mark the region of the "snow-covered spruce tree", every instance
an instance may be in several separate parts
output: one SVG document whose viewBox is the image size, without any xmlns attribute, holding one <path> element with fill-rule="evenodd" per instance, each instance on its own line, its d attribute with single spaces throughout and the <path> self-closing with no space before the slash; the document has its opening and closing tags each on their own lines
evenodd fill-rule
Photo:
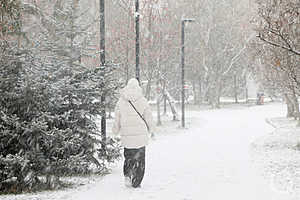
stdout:
<svg viewBox="0 0 300 200">
<path fill-rule="evenodd" d="M 0 8 L 1 12 L 0 25 L 1 23 L 0 36 L 0 124 L 0 193 L 23 191 L 26 188 L 33 188 L 34 185 L 39 185 L 38 180 L 32 170 L 39 165 L 35 162 L 32 162 L 29 157 L 40 156 L 31 152 L 37 152 L 38 145 L 36 145 L 36 140 L 39 136 L 36 132 L 46 133 L 38 130 L 44 130 L 44 126 L 43 122 L 39 121 L 36 111 L 40 105 L 40 101 L 33 101 L 33 99 L 43 93 L 43 89 L 36 93 L 32 93 L 31 85 L 25 80 L 29 80 L 27 68 L 28 64 L 31 60 L 29 52 L 23 49 L 20 45 L 20 38 L 22 34 L 21 29 L 21 24 L 20 15 L 21 9 L 19 1 L 1 1 Z"/>
<path fill-rule="evenodd" d="M 33 189 L 41 183 L 37 177 L 40 167 L 45 166 L 44 161 L 45 156 L 41 152 L 40 141 L 46 138 L 50 133 L 45 122 L 40 117 L 45 108 L 44 104 L 47 99 L 45 89 L 42 84 L 37 84 L 30 80 L 32 76 L 29 72 L 31 59 L 30 53 L 19 47 L 13 37 L 8 39 L 0 38 L 0 93 L 1 97 L 0 104 L 0 193 L 23 191 L 29 189 Z"/>
<path fill-rule="evenodd" d="M 116 85 L 112 77 L 113 67 L 106 66 L 105 87 L 100 88 L 101 78 L 99 68 L 87 68 L 80 64 L 78 58 L 74 59 L 75 40 L 87 44 L 82 38 L 87 35 L 84 31 L 76 29 L 74 25 L 69 30 L 67 25 L 71 18 L 51 18 L 53 23 L 49 23 L 45 17 L 41 15 L 42 22 L 40 27 L 42 34 L 34 40 L 29 36 L 31 43 L 36 44 L 31 50 L 22 51 L 22 47 L 29 48 L 27 44 L 15 45 L 16 38 L 9 38 L 14 41 L 11 45 L 3 39 L 1 45 L 0 95 L 4 97 L 0 102 L 0 185 L 0 193 L 16 192 L 46 188 L 54 188 L 60 186 L 58 177 L 63 175 L 82 174 L 91 172 L 93 163 L 101 171 L 106 169 L 106 163 L 116 160 L 120 154 L 118 145 L 111 138 L 107 142 L 107 152 L 96 151 L 101 140 L 98 128 L 95 122 L 95 118 L 100 112 L 102 105 L 97 101 L 102 93 L 112 95 Z M 67 13 L 70 9 L 65 11 L 60 7 L 55 7 L 60 15 Z M 84 50 L 83 45 L 78 44 L 76 48 L 81 54 Z M 82 37 L 76 38 L 78 31 Z M 96 158 L 98 152 L 99 159 Z"/>
<path fill-rule="evenodd" d="M 42 13 L 41 18 L 41 31 L 34 43 L 36 44 L 37 51 L 40 52 L 43 72 L 43 80 L 47 80 L 51 94 L 48 111 L 44 116 L 51 130 L 58 129 L 57 140 L 54 144 L 57 146 L 56 151 L 44 151 L 51 154 L 47 157 L 55 157 L 57 166 L 51 168 L 47 167 L 47 174 L 60 175 L 84 173 L 89 173 L 91 162 L 95 164 L 101 169 L 105 169 L 105 163 L 107 160 L 112 161 L 120 155 L 117 148 L 106 148 L 112 152 L 106 152 L 105 157 L 101 154 L 100 159 L 95 159 L 97 146 L 101 141 L 98 128 L 95 122 L 95 117 L 99 115 L 103 105 L 98 101 L 103 93 L 109 95 L 113 94 L 109 91 L 116 89 L 115 81 L 111 77 L 113 70 L 113 65 L 107 65 L 104 80 L 101 76 L 101 72 L 98 66 L 87 66 L 80 62 L 82 58 L 88 56 L 95 57 L 97 53 L 93 43 L 95 33 L 92 28 L 96 22 L 95 20 L 86 21 L 89 19 L 87 11 L 82 9 L 79 0 L 72 0 L 68 1 L 57 1 L 50 16 Z M 109 140 L 111 145 L 115 146 L 114 141 Z M 105 82 L 105 88 L 100 84 Z"/>
</svg>

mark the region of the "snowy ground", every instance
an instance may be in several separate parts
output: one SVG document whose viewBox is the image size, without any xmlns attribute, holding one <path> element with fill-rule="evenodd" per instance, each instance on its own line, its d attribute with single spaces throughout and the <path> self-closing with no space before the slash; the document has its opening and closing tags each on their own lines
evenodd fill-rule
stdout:
<svg viewBox="0 0 300 200">
<path fill-rule="evenodd" d="M 267 122 L 276 128 L 276 130 L 270 134 L 264 136 L 260 138 L 253 142 L 251 154 L 253 158 L 254 163 L 258 171 L 260 171 L 261 175 L 268 179 L 270 183 L 273 188 L 284 193 L 289 193 L 300 198 L 300 127 L 297 127 L 297 122 L 293 119 L 288 119 L 284 117 L 275 118 L 267 119 Z"/>
<path fill-rule="evenodd" d="M 271 104 L 262 106 L 244 107 L 240 106 L 218 110 L 199 110 L 186 112 L 188 129 L 179 129 L 179 122 L 168 122 L 158 131 L 156 140 L 147 147 L 146 162 L 146 174 L 141 188 L 137 189 L 126 188 L 123 183 L 122 170 L 122 161 L 114 166 L 112 173 L 102 178 L 94 178 L 91 183 L 77 188 L 63 191 L 13 196 L 0 196 L 0 200 L 36 200 L 43 199 L 48 200 L 52 199 L 77 200 L 92 200 L 96 199 L 111 200 L 195 200 L 203 199 L 212 200 L 298 200 L 296 193 L 284 193 L 274 190 L 277 188 L 269 184 L 269 179 L 264 178 L 258 166 L 265 166 L 264 159 L 258 159 L 252 147 L 257 147 L 263 136 L 274 131 L 274 127 L 266 123 L 265 119 L 285 116 L 285 107 L 281 104 Z"/>
</svg>

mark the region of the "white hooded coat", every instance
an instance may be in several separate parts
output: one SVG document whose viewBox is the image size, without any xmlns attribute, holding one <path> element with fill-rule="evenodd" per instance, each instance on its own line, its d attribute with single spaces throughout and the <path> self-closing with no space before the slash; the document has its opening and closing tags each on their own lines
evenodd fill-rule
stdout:
<svg viewBox="0 0 300 200">
<path fill-rule="evenodd" d="M 141 87 L 136 79 L 130 79 L 127 85 L 121 92 L 121 96 L 115 107 L 115 119 L 112 131 L 115 134 L 121 134 L 121 139 L 122 145 L 126 148 L 139 148 L 147 145 L 149 138 L 149 134 L 154 132 L 154 128 L 155 128 L 150 108 L 146 99 L 143 95 Z M 149 132 L 145 123 L 131 105 L 128 100 L 130 100 L 137 110 L 143 117 L 147 123 L 149 128 Z"/>
</svg>

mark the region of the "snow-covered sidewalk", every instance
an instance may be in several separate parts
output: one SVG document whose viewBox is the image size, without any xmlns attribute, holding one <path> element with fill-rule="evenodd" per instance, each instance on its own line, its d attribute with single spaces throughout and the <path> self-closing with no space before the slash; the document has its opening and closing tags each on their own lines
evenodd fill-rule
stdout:
<svg viewBox="0 0 300 200">
<path fill-rule="evenodd" d="M 267 119 L 267 122 L 273 126 L 276 130 L 270 134 L 264 136 L 259 138 L 253 142 L 252 149 L 252 156 L 255 164 L 257 168 L 266 179 L 268 179 L 272 187 L 277 190 L 286 193 L 296 196 L 300 199 L 300 127 L 296 127 L 298 122 L 291 118 L 282 117 L 273 118 Z"/>
<path fill-rule="evenodd" d="M 275 130 L 264 119 L 284 116 L 285 106 L 280 104 L 271 104 L 271 105 L 214 110 L 187 111 L 187 121 L 188 129 L 178 129 L 179 123 L 169 122 L 159 130 L 156 141 L 152 142 L 147 148 L 146 159 L 146 174 L 141 188 L 135 189 L 125 187 L 122 174 L 122 162 L 118 163 L 113 169 L 112 173 L 87 185 L 80 187 L 75 190 L 68 190 L 54 193 L 46 192 L 39 195 L 4 196 L 0 198 L 7 200 L 20 199 L 24 200 L 35 199 L 94 200 L 188 200 L 197 200 L 201 199 L 210 200 L 297 200 L 291 195 L 275 191 L 254 167 L 250 151 L 253 141 Z"/>
</svg>

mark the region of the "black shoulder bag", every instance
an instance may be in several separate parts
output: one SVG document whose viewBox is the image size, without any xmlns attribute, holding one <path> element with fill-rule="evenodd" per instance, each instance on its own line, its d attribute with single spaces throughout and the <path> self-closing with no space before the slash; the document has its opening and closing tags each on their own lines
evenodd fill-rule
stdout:
<svg viewBox="0 0 300 200">
<path fill-rule="evenodd" d="M 147 128 L 148 132 L 150 131 L 149 127 L 146 121 L 143 117 L 138 111 L 131 101 L 129 99 L 128 101 L 132 107 L 133 107 L 136 112 L 144 122 Z"/>
</svg>

